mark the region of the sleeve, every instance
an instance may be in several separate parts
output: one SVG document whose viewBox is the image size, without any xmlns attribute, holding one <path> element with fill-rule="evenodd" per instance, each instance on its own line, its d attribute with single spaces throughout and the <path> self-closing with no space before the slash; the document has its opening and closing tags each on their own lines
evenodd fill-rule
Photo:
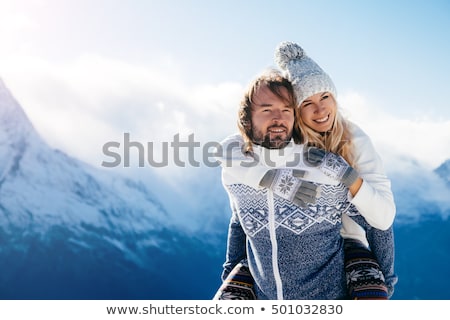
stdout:
<svg viewBox="0 0 450 320">
<path fill-rule="evenodd" d="M 343 214 L 341 218 L 342 220 L 342 227 L 340 231 L 341 236 L 345 239 L 355 239 L 359 241 L 365 245 L 367 247 L 369 247 L 369 244 L 367 240 L 365 228 L 364 230 L 360 225 L 347 215 Z"/>
<path fill-rule="evenodd" d="M 370 139 L 362 130 L 355 126 L 354 135 L 355 156 L 356 162 L 356 168 L 363 180 L 362 186 L 355 196 L 350 198 L 350 202 L 353 203 L 360 213 L 367 221 L 372 226 L 381 230 L 387 230 L 393 223 L 396 212 L 396 208 L 393 195 L 391 188 L 391 183 L 385 173 L 381 158 L 376 151 Z"/>
<path fill-rule="evenodd" d="M 223 266 L 223 271 L 221 277 L 223 281 L 226 279 L 229 274 L 238 263 L 247 258 L 246 251 L 246 236 L 238 218 L 237 211 L 233 202 L 231 203 L 232 213 L 229 225 L 228 232 L 227 244 L 226 255 L 226 260 Z"/>
<path fill-rule="evenodd" d="M 255 156 L 244 154 L 243 150 L 244 144 L 243 138 L 239 133 L 228 137 L 220 143 L 220 150 L 217 150 L 217 159 L 220 163 L 222 168 L 222 175 L 226 183 L 238 182 L 257 189 L 262 188 L 259 184 L 265 174 L 270 169 L 267 167 L 262 165 Z"/>
</svg>

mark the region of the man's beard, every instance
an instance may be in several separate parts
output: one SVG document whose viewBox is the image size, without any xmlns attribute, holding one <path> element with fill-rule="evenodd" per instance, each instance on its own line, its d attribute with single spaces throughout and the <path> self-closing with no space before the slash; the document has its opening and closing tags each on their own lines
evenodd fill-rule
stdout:
<svg viewBox="0 0 450 320">
<path fill-rule="evenodd" d="M 275 134 L 277 135 L 272 134 L 272 139 L 270 133 L 263 134 L 260 130 L 254 129 L 253 132 L 253 141 L 254 143 L 262 146 L 269 149 L 280 149 L 285 147 L 290 141 L 292 137 L 292 129 L 291 131 L 287 131 L 287 134 Z"/>
</svg>

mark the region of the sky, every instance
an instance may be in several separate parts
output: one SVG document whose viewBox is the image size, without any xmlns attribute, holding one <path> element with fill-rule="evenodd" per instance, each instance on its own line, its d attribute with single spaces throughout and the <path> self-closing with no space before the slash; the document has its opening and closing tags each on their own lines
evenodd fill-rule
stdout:
<svg viewBox="0 0 450 320">
<path fill-rule="evenodd" d="M 263 69 L 274 66 L 274 49 L 282 41 L 295 41 L 331 76 L 337 88 L 339 104 L 344 114 L 369 134 L 388 169 L 396 170 L 404 167 L 402 159 L 409 159 L 431 170 L 450 158 L 450 99 L 446 96 L 450 90 L 450 1 L 253 1 L 209 1 L 31 0 L 0 0 L 0 77 L 22 106 L 37 130 L 49 144 L 97 167 L 112 159 L 105 155 L 105 145 L 111 142 L 125 146 L 125 138 L 144 144 L 148 156 L 162 157 L 164 142 L 188 141 L 190 135 L 200 146 L 195 150 L 196 162 L 201 161 L 208 143 L 219 141 L 235 131 L 238 104 L 247 84 Z M 187 168 L 176 168 L 172 165 L 167 168 L 151 168 L 162 177 L 171 178 L 185 174 Z M 138 167 L 138 157 L 134 152 L 131 166 Z M 122 161 L 126 152 L 118 148 Z M 168 150 L 169 158 L 173 160 L 173 150 Z"/>
</svg>

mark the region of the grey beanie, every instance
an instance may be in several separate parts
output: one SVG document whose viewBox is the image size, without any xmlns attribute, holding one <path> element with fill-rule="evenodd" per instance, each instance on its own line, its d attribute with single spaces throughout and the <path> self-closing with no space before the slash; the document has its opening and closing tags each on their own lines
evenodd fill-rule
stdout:
<svg viewBox="0 0 450 320">
<path fill-rule="evenodd" d="M 275 60 L 287 79 L 292 83 L 297 99 L 298 105 L 301 105 L 302 102 L 313 95 L 322 92 L 330 92 L 336 100 L 337 92 L 333 82 L 329 76 L 310 58 L 306 54 L 302 48 L 298 44 L 291 42 L 282 42 L 277 47 L 275 51 Z"/>
</svg>

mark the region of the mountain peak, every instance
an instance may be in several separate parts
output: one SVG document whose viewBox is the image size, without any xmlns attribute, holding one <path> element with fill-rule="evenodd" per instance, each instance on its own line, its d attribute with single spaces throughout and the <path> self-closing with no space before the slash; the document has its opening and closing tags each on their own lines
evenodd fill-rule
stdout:
<svg viewBox="0 0 450 320">
<path fill-rule="evenodd" d="M 45 144 L 36 131 L 22 108 L 5 85 L 4 81 L 0 77 L 0 187 L 2 186 L 7 175 L 14 173 L 22 158 L 29 146 L 36 146 Z"/>
<path fill-rule="evenodd" d="M 434 170 L 441 178 L 445 180 L 448 185 L 450 186 L 450 159 L 449 159 L 444 162 L 437 168 Z"/>
<path fill-rule="evenodd" d="M 8 141 L 13 142 L 23 139 L 31 134 L 37 134 L 27 116 L 22 108 L 6 86 L 3 80 L 0 77 L 0 142 Z"/>
</svg>

